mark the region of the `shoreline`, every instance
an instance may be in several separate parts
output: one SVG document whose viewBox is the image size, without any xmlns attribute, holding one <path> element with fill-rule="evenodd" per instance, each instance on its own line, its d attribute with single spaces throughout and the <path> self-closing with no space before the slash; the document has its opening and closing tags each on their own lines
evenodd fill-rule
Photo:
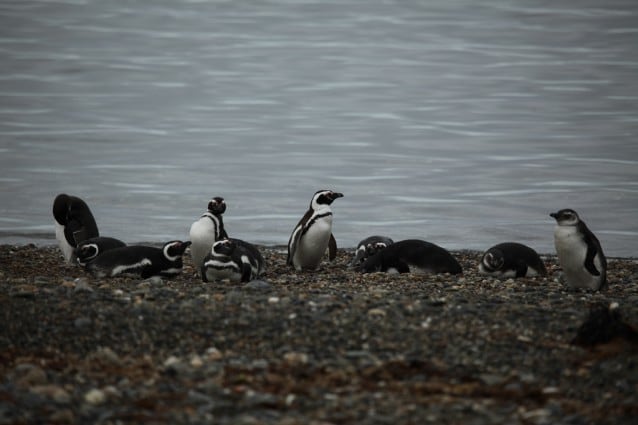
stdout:
<svg viewBox="0 0 638 425">
<path fill-rule="evenodd" d="M 633 423 L 638 412 L 638 348 L 619 339 L 588 349 L 570 344 L 592 305 L 617 303 L 626 323 L 638 324 L 638 260 L 610 259 L 608 289 L 601 292 L 569 291 L 560 284 L 555 256 L 543 256 L 549 277 L 499 280 L 478 275 L 474 267 L 481 253 L 474 251 L 451 251 L 465 269 L 462 275 L 416 275 L 358 274 L 346 268 L 354 251 L 340 248 L 334 264 L 324 261 L 317 272 L 296 272 L 285 266 L 285 246 L 261 247 L 268 266 L 262 279 L 245 284 L 201 283 L 186 255 L 183 274 L 174 279 L 109 278 L 95 280 L 77 266 L 65 264 L 57 246 L 0 245 L 0 310 L 5 323 L 0 332 L 0 423 L 139 423 L 304 424 L 497 423 L 532 424 Z"/>
</svg>

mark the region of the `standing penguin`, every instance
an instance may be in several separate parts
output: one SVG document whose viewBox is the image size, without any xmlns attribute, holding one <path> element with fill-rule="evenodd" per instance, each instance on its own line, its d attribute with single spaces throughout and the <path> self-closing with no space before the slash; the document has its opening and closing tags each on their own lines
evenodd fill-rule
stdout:
<svg viewBox="0 0 638 425">
<path fill-rule="evenodd" d="M 259 250 L 254 245 L 239 239 L 224 239 L 215 242 L 205 260 L 202 267 L 201 272 L 203 282 L 218 280 L 228 279 L 234 282 L 247 282 L 256 278 L 263 272 L 264 264 L 264 260 Z"/>
<path fill-rule="evenodd" d="M 189 233 L 191 243 L 191 255 L 194 266 L 196 270 L 201 270 L 205 257 L 211 252 L 211 248 L 215 241 L 228 238 L 228 236 L 224 228 L 223 220 L 222 216 L 226 209 L 226 204 L 223 197 L 214 197 L 209 201 L 206 212 L 196 221 L 191 225 Z"/>
<path fill-rule="evenodd" d="M 319 190 L 313 195 L 309 208 L 294 229 L 288 243 L 287 265 L 291 265 L 297 270 L 313 270 L 317 268 L 327 248 L 329 248 L 329 259 L 333 260 L 336 256 L 337 247 L 335 238 L 332 233 L 332 211 L 330 206 L 334 200 L 344 196 L 342 193 L 335 192 L 328 190 Z"/>
<path fill-rule="evenodd" d="M 479 264 L 479 273 L 503 278 L 542 276 L 546 275 L 546 269 L 540 257 L 536 251 L 526 245 L 514 242 L 504 242 L 496 245 L 488 249 L 483 255 Z"/>
<path fill-rule="evenodd" d="M 56 238 L 66 261 L 71 262 L 73 257 L 74 248 L 81 242 L 87 239 L 99 236 L 98 228 L 94 218 L 87 204 L 81 199 L 77 197 L 64 194 L 60 194 L 55 197 L 52 210 L 55 222 L 55 226 Z"/>
<path fill-rule="evenodd" d="M 161 276 L 172 277 L 181 273 L 183 265 L 182 256 L 185 250 L 192 243 L 175 240 L 168 242 L 161 248 L 140 245 L 115 248 L 107 251 L 97 257 L 86 265 L 86 269 L 96 278 L 107 277 L 113 277 L 122 274 L 131 274 L 138 275 L 145 279 L 154 276 Z"/>
<path fill-rule="evenodd" d="M 86 264 L 94 260 L 99 255 L 111 249 L 127 246 L 124 242 L 118 239 L 109 237 L 96 237 L 94 238 L 90 238 L 79 243 L 75 249 L 73 254 L 75 262 L 82 266 L 86 266 Z"/>
<path fill-rule="evenodd" d="M 606 287 L 606 278 L 607 262 L 600 243 L 597 238 L 589 229 L 573 209 L 562 209 L 549 215 L 557 221 L 554 233 L 554 240 L 559 262 L 562 267 L 567 285 L 573 288 L 583 288 L 593 290 L 599 290 Z"/>
</svg>

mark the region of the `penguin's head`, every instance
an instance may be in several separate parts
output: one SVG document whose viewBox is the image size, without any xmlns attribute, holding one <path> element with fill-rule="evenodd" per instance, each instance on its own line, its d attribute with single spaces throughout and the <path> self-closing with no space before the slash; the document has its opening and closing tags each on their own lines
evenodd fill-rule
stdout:
<svg viewBox="0 0 638 425">
<path fill-rule="evenodd" d="M 217 255 L 230 256 L 233 252 L 235 248 L 235 244 L 232 240 L 228 239 L 223 239 L 215 242 L 212 247 L 211 251 L 213 255 Z"/>
<path fill-rule="evenodd" d="M 371 243 L 366 245 L 366 255 L 371 256 L 375 254 L 381 250 L 387 247 L 387 244 L 383 242 L 377 242 L 375 243 Z"/>
<path fill-rule="evenodd" d="M 226 209 L 226 205 L 223 197 L 213 197 L 209 202 L 207 207 L 208 211 L 215 215 L 220 215 L 224 213 Z"/>
<path fill-rule="evenodd" d="M 61 225 L 66 225 L 67 221 L 67 216 L 69 209 L 70 199 L 69 195 L 65 194 L 60 194 L 56 196 L 53 205 L 53 214 L 55 221 Z"/>
<path fill-rule="evenodd" d="M 99 248 L 97 244 L 93 243 L 85 243 L 80 245 L 75 249 L 74 253 L 76 260 L 79 265 L 83 266 L 87 263 L 93 260 L 98 256 L 99 252 Z"/>
<path fill-rule="evenodd" d="M 187 248 L 191 245 L 190 241 L 183 242 L 183 241 L 176 240 L 172 241 L 166 243 L 163 248 L 163 253 L 166 258 L 171 261 L 175 261 L 182 256 Z"/>
<path fill-rule="evenodd" d="M 489 249 L 484 255 L 481 262 L 485 270 L 490 272 L 492 271 L 499 270 L 503 266 L 504 262 L 503 254 L 500 250 L 496 249 Z"/>
<path fill-rule="evenodd" d="M 580 220 L 578 214 L 574 210 L 570 209 L 562 209 L 557 212 L 549 214 L 554 218 L 559 226 L 575 226 Z"/>
<path fill-rule="evenodd" d="M 313 196 L 311 203 L 311 208 L 314 210 L 323 205 L 329 205 L 336 199 L 344 196 L 342 193 L 334 192 L 330 190 L 318 190 Z"/>
</svg>

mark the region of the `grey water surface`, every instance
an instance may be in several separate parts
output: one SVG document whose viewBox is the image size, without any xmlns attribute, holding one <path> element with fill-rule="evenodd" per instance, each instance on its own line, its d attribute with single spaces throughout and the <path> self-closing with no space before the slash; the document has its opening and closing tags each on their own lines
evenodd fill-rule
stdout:
<svg viewBox="0 0 638 425">
<path fill-rule="evenodd" d="M 225 220 L 229 235 L 267 245 L 284 244 L 317 189 L 330 188 L 346 194 L 334 204 L 334 233 L 340 246 L 351 247 L 366 236 L 379 233 L 398 239 L 420 237 L 450 249 L 483 249 L 508 239 L 526 243 L 542 252 L 553 253 L 553 210 L 574 207 L 598 236 L 609 256 L 638 256 L 638 1 L 626 0 L 555 2 L 524 0 L 433 0 L 272 0 L 268 1 L 140 0 L 14 0 L 0 2 L 0 243 L 54 244 L 51 204 L 56 194 L 64 192 L 84 198 L 93 210 L 102 234 L 130 242 L 184 239 L 212 196 L 224 196 L 228 205 Z"/>
</svg>

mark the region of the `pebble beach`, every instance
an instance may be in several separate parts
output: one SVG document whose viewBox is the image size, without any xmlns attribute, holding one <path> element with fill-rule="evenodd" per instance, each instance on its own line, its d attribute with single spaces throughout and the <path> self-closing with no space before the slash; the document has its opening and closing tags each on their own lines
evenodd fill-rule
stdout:
<svg viewBox="0 0 638 425">
<path fill-rule="evenodd" d="M 175 279 L 93 278 L 77 266 L 65 264 L 57 247 L 0 245 L 0 424 L 70 423 L 303 424 L 633 424 L 638 416 L 638 344 L 619 338 L 585 347 L 571 343 L 593 305 L 617 303 L 624 322 L 638 326 L 638 259 L 609 258 L 608 288 L 600 292 L 568 290 L 561 282 L 560 269 L 554 255 L 542 255 L 549 274 L 545 277 L 498 280 L 479 275 L 476 270 L 481 253 L 472 251 L 452 252 L 464 269 L 463 275 L 359 274 L 348 268 L 354 250 L 340 249 L 335 262 L 324 261 L 317 272 L 297 272 L 285 266 L 286 247 L 260 247 L 268 267 L 261 279 L 247 283 L 201 283 L 186 254 L 183 273 Z"/>
</svg>

